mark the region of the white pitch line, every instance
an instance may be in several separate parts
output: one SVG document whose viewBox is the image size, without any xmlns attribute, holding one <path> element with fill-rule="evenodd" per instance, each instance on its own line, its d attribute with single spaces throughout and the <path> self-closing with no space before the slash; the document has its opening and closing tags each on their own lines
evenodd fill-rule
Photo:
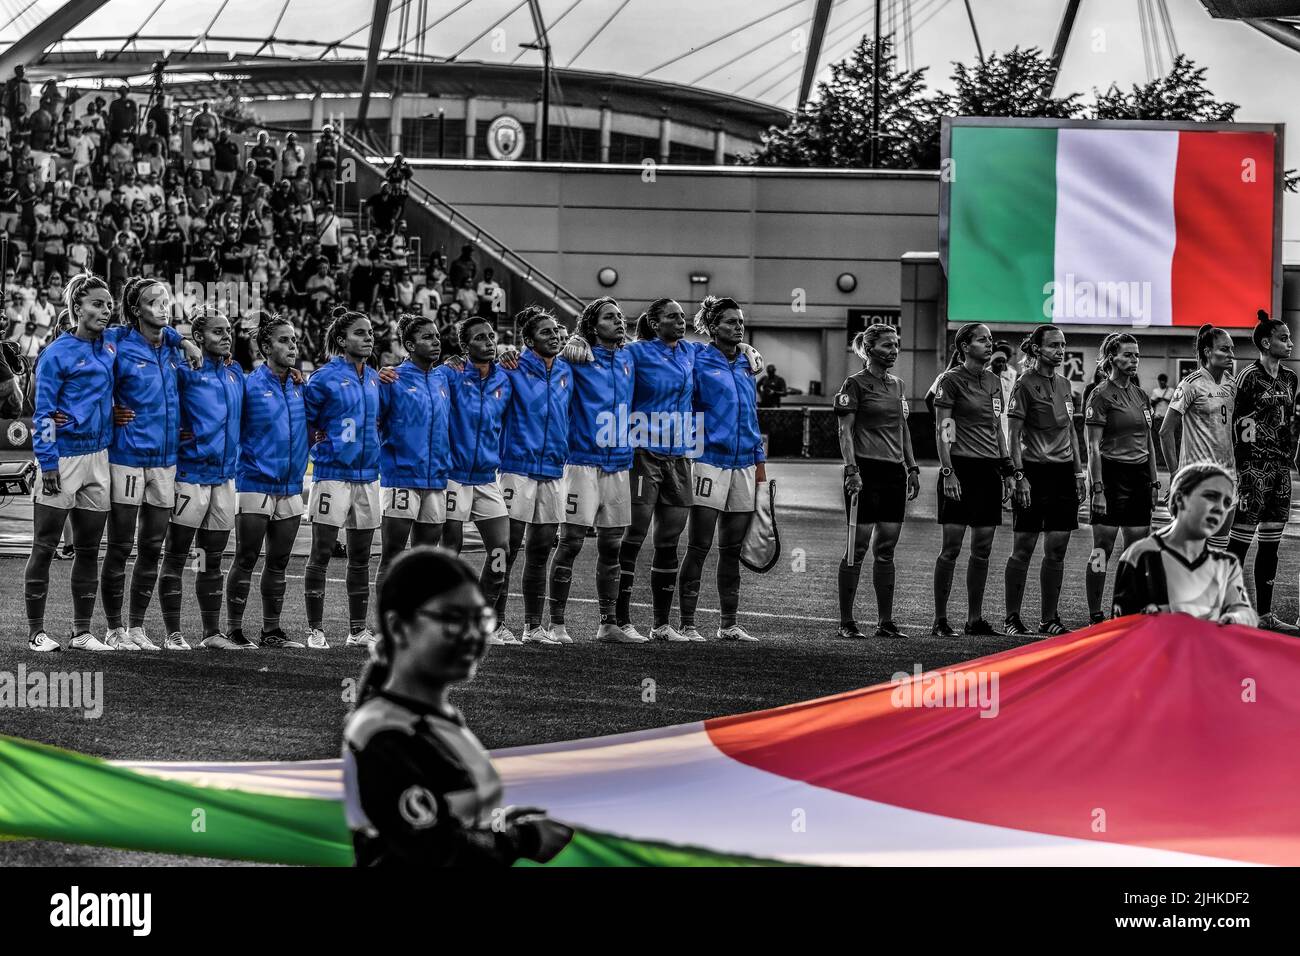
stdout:
<svg viewBox="0 0 1300 956">
<path fill-rule="evenodd" d="M 771 619 L 798 620 L 814 622 L 839 624 L 838 619 L 805 615 L 797 615 L 739 610 L 737 615 L 752 616 Z M 576 603 L 597 604 L 599 599 L 569 597 L 568 603 Z M 696 613 L 721 614 L 718 609 L 699 607 Z M 639 608 L 653 608 L 652 604 L 634 602 L 631 606 Z M 327 583 L 346 583 L 346 579 L 332 578 L 327 578 Z M 510 591 L 510 598 L 523 599 L 524 594 Z M 303 576 L 299 575 L 285 574 L 286 579 L 302 580 Z"/>
</svg>

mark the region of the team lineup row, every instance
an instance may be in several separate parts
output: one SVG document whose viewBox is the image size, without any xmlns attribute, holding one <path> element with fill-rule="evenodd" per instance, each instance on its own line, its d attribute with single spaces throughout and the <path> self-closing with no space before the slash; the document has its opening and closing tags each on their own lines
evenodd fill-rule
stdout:
<svg viewBox="0 0 1300 956">
<path fill-rule="evenodd" d="M 372 368 L 373 335 L 368 317 L 338 308 L 326 336 L 331 359 L 303 381 L 294 326 L 277 316 L 264 316 L 256 335 L 264 363 L 247 375 L 231 361 L 231 321 L 214 308 L 195 312 L 188 341 L 168 325 L 172 306 L 165 283 L 137 277 L 126 284 L 118 312 L 103 280 L 82 275 L 64 291 L 72 330 L 52 342 L 36 362 L 33 445 L 41 473 L 35 491 L 33 546 L 24 577 L 31 650 L 62 650 L 44 627 L 51 560 L 67 518 L 73 534 L 71 649 L 159 650 L 144 628 L 156 586 L 169 649 L 190 649 L 181 628 L 183 570 L 197 551 L 196 595 L 206 648 L 329 647 L 323 628 L 326 572 L 341 532 L 346 533 L 349 646 L 371 646 L 377 638 L 368 623 L 372 535 L 383 527 L 376 589 L 393 559 L 411 544 L 461 549 L 464 521 L 474 521 L 486 548 L 479 586 L 489 609 L 482 622 L 492 643 L 569 643 L 564 617 L 574 561 L 593 528 L 598 550 L 599 641 L 628 643 L 705 640 L 694 622 L 703 565 L 717 538 L 721 639 L 754 640 L 737 622 L 741 551 L 766 477 L 754 382 L 762 358 L 744 342 L 744 314 L 733 299 L 707 298 L 694 319 L 708 343 L 687 341 L 687 315 L 673 299 L 656 299 L 641 316 L 633 343 L 617 301 L 607 297 L 589 303 L 571 337 L 549 312 L 531 307 L 519 316 L 525 350 L 499 355 L 492 322 L 474 316 L 458 326 L 460 354 L 442 363 L 439 329 L 424 316 L 404 316 L 398 333 L 409 358 L 396 368 Z M 287 564 L 305 510 L 313 528 L 303 580 L 307 627 L 301 643 L 281 629 Z M 636 560 L 653 523 L 653 628 L 647 638 L 630 622 Z M 510 570 L 523 551 L 524 628 L 521 641 L 503 624 Z M 261 640 L 244 637 L 243 620 L 254 569 L 263 558 Z M 97 596 L 108 624 L 103 641 L 90 632 Z M 236 557 L 223 574 L 223 553 L 233 529 Z M 135 549 L 125 621 L 126 564 Z M 309 457 L 313 468 L 309 502 L 302 498 Z M 679 540 L 690 525 L 685 558 L 678 564 Z M 680 628 L 668 621 L 678 591 Z"/>
<path fill-rule="evenodd" d="M 1140 344 L 1131 333 L 1112 333 L 1103 341 L 1096 376 L 1084 395 L 1084 442 L 1077 438 L 1070 384 L 1059 372 L 1065 356 L 1065 334 L 1053 325 L 1038 326 L 1021 344 L 1030 366 L 1015 382 L 1004 410 L 1001 379 L 988 369 L 995 347 L 989 327 L 973 322 L 957 331 L 952 361 L 931 388 L 939 459 L 938 514 L 943 540 L 934 571 L 934 636 L 954 635 L 946 614 L 956 562 L 970 528 L 965 634 L 999 634 L 982 616 L 990 552 L 1006 499 L 1012 502 L 1014 542 L 1005 570 L 1005 634 L 1032 634 L 1020 616 L 1030 562 L 1042 538 L 1040 635 L 1067 633 L 1058 611 L 1066 551 L 1082 504 L 1089 502 L 1093 548 L 1085 572 L 1090 624 L 1132 608 L 1151 607 L 1299 633 L 1271 612 L 1278 553 L 1291 502 L 1291 470 L 1297 452 L 1297 376 L 1282 364 L 1293 348 L 1288 326 L 1259 312 L 1252 339 L 1259 356 L 1234 377 L 1234 344 L 1228 332 L 1206 325 L 1195 332 L 1199 368 L 1180 381 L 1157 436 L 1147 396 L 1136 383 Z M 861 563 L 871 548 L 880 636 L 901 636 L 893 618 L 893 555 L 903 525 L 906 502 L 919 494 L 903 382 L 889 372 L 899 353 L 898 331 L 883 324 L 860 332 L 853 346 L 866 365 L 836 395 L 851 542 L 839 572 L 841 635 L 862 637 L 852 616 Z M 1242 583 L 1241 565 L 1257 536 L 1254 570 L 1257 600 L 1253 606 Z M 1106 579 L 1117 537 L 1126 548 L 1118 561 L 1114 600 L 1103 606 Z M 1159 441 L 1173 478 L 1163 498 L 1156 466 L 1155 442 Z M 1152 511 L 1164 499 L 1174 521 L 1152 535 Z"/>
</svg>

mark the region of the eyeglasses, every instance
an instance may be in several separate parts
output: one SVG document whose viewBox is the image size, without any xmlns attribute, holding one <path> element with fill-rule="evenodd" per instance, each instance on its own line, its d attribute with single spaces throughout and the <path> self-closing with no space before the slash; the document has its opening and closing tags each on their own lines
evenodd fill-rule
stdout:
<svg viewBox="0 0 1300 956">
<path fill-rule="evenodd" d="M 497 625 L 497 615 L 493 608 L 485 606 L 470 612 L 461 612 L 441 613 L 428 611 L 421 608 L 415 610 L 416 615 L 442 624 L 448 636 L 453 639 L 460 639 L 466 637 L 472 627 L 484 635 L 493 633 Z"/>
</svg>

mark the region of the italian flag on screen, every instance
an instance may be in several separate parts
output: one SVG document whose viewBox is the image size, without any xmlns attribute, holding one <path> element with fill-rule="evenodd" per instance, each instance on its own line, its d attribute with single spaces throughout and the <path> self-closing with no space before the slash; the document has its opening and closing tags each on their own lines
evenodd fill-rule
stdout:
<svg viewBox="0 0 1300 956">
<path fill-rule="evenodd" d="M 1254 326 L 1257 309 L 1272 310 L 1275 169 L 1273 133 L 1102 128 L 980 127 L 954 125 L 951 130 L 948 247 L 949 321 L 1100 324 L 1146 326 Z"/>
</svg>

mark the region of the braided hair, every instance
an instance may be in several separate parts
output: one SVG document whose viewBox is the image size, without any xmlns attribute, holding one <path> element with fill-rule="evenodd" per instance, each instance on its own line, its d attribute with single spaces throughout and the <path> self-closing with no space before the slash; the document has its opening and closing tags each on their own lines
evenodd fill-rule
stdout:
<svg viewBox="0 0 1300 956">
<path fill-rule="evenodd" d="M 331 320 L 325 332 L 324 341 L 326 355 L 340 355 L 344 354 L 342 343 L 351 327 L 355 322 L 369 318 L 364 313 L 353 311 L 344 306 L 335 306 L 331 312 Z"/>
<path fill-rule="evenodd" d="M 90 292 L 99 290 L 110 291 L 105 280 L 91 273 L 81 273 L 69 280 L 64 290 L 64 303 L 69 313 L 72 326 L 75 328 L 79 311 L 80 300 L 86 297 Z"/>
<path fill-rule="evenodd" d="M 607 305 L 612 305 L 621 309 L 616 299 L 611 296 L 603 296 L 589 302 L 583 310 L 578 321 L 576 335 L 584 340 L 590 345 L 596 345 L 599 340 L 597 329 L 599 316 L 603 308 Z"/>
<path fill-rule="evenodd" d="M 657 338 L 656 328 L 666 311 L 667 306 L 673 302 L 672 298 L 665 297 L 654 300 L 639 317 L 636 324 L 637 337 L 641 340 L 652 340 Z"/>
<path fill-rule="evenodd" d="M 380 633 L 359 684 L 358 705 L 375 695 L 387 679 L 391 669 L 394 645 L 394 639 L 387 620 L 387 612 L 392 611 L 403 621 L 413 621 L 417 609 L 430 599 L 466 583 L 477 585 L 478 577 L 463 560 L 442 549 L 419 545 L 403 553 L 392 563 L 377 596 L 378 614 Z"/>
<path fill-rule="evenodd" d="M 714 328 L 726 311 L 733 309 L 744 314 L 739 305 L 732 297 L 719 297 L 710 295 L 705 297 L 694 317 L 694 327 L 698 334 L 712 336 Z"/>
</svg>

